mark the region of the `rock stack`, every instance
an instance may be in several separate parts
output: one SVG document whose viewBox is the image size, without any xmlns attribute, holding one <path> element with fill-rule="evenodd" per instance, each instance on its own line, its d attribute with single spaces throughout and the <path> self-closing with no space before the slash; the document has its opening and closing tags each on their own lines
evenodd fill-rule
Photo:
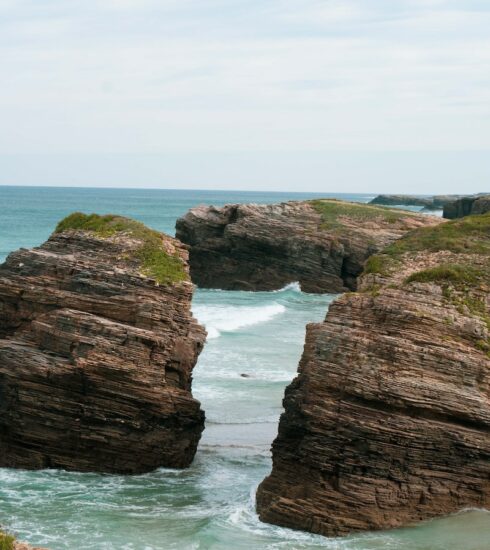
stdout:
<svg viewBox="0 0 490 550">
<path fill-rule="evenodd" d="M 32 469 L 57 468 L 69 470 L 126 473 L 146 472 L 161 466 L 181 468 L 191 464 L 204 424 L 204 414 L 191 393 L 192 370 L 205 340 L 205 330 L 193 319 L 190 309 L 193 287 L 188 279 L 187 252 L 178 241 L 132 220 L 116 216 L 85 215 L 76 213 L 62 221 L 47 242 L 40 247 L 11 253 L 0 269 L 0 466 Z"/>
<path fill-rule="evenodd" d="M 369 260 L 356 293 L 345 294 L 332 304 L 323 323 L 309 325 L 298 375 L 286 391 L 279 433 L 273 445 L 273 469 L 257 490 L 257 507 L 262 521 L 330 536 L 342 535 L 356 531 L 392 528 L 455 512 L 466 507 L 490 508 L 490 213 L 416 230 Z"/>
</svg>

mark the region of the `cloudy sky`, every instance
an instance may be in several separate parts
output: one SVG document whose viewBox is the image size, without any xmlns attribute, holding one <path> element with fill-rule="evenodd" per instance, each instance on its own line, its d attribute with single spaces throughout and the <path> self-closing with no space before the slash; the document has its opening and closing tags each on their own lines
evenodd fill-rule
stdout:
<svg viewBox="0 0 490 550">
<path fill-rule="evenodd" d="M 80 185 L 374 192 L 469 192 L 490 191 L 490 1 L 479 0 L 0 0 L 0 184 Z"/>
</svg>

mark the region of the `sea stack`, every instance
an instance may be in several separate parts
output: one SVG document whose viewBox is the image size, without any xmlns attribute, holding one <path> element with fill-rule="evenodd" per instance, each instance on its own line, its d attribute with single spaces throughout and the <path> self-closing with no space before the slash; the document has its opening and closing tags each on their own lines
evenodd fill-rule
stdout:
<svg viewBox="0 0 490 550">
<path fill-rule="evenodd" d="M 103 216 L 75 213 L 60 222 L 52 236 L 41 247 L 12 253 L 0 267 L 0 466 L 33 469 L 48 468 L 117 473 L 141 473 L 163 466 L 181 468 L 191 464 L 204 424 L 204 414 L 191 393 L 192 370 L 205 340 L 205 331 L 192 316 L 190 309 L 193 287 L 188 275 L 187 252 L 178 241 L 132 220 L 113 215 Z"/>
<path fill-rule="evenodd" d="M 233 290 L 277 290 L 292 282 L 298 281 L 305 292 L 339 292 L 356 289 L 356 280 L 367 258 L 414 228 L 441 223 L 439 218 L 396 209 L 334 200 L 315 200 L 267 205 L 247 204 L 243 205 L 233 204 L 222 207 L 200 206 L 192 209 L 176 222 L 177 238 L 190 246 L 190 271 L 192 280 L 200 287 Z"/>
<path fill-rule="evenodd" d="M 257 493 L 257 507 L 262 521 L 330 536 L 344 535 L 356 531 L 393 528 L 452 513 L 467 507 L 490 508 L 490 214 L 465 218 L 412 232 L 369 260 L 356 293 L 345 294 L 332 304 L 324 323 L 309 325 L 298 375 L 286 391 L 278 436 L 273 445 L 273 466 L 271 474 L 262 482 Z"/>
</svg>

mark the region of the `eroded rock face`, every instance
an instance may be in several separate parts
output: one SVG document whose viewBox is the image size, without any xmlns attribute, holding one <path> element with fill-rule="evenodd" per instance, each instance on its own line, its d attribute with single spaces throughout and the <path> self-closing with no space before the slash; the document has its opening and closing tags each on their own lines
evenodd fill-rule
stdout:
<svg viewBox="0 0 490 550">
<path fill-rule="evenodd" d="M 204 425 L 204 415 L 191 393 L 191 374 L 205 339 L 205 331 L 192 317 L 190 310 L 193 287 L 187 279 L 187 252 L 178 241 L 162 234 L 150 232 L 157 243 L 157 255 L 150 256 L 141 235 L 124 229 L 127 222 L 140 229 L 144 227 L 122 218 L 116 218 L 101 232 L 71 229 L 53 234 L 42 247 L 12 253 L 0 268 L 0 466 L 34 469 L 51 467 L 69 470 L 132 473 L 149 471 L 161 466 L 184 468 L 192 461 Z M 170 276 L 162 275 L 162 258 L 169 260 Z M 160 285 L 150 273 L 153 268 L 162 280 Z"/>
<path fill-rule="evenodd" d="M 461 198 L 458 200 L 447 203 L 444 207 L 443 217 L 449 219 L 454 219 L 475 214 L 482 214 L 490 212 L 490 195 L 485 195 L 483 196 L 474 196 Z"/>
<path fill-rule="evenodd" d="M 191 278 L 199 287 L 235 290 L 274 290 L 299 280 L 302 290 L 308 292 L 338 292 L 355 288 L 357 278 L 367 257 L 373 254 L 411 229 L 425 225 L 439 224 L 440 219 L 424 215 L 360 204 L 329 200 L 280 203 L 271 205 L 228 205 L 221 208 L 201 206 L 192 209 L 177 221 L 177 238 L 189 245 Z"/>
<path fill-rule="evenodd" d="M 273 470 L 257 490 L 257 509 L 263 521 L 330 536 L 343 535 L 354 531 L 393 528 L 457 511 L 466 507 L 490 508 L 490 299 L 489 295 L 490 215 L 467 218 L 431 229 L 417 230 L 368 262 L 368 273 L 361 278 L 359 292 L 344 295 L 331 305 L 324 323 L 309 325 L 298 376 L 287 389 L 277 438 L 273 445 Z"/>
</svg>

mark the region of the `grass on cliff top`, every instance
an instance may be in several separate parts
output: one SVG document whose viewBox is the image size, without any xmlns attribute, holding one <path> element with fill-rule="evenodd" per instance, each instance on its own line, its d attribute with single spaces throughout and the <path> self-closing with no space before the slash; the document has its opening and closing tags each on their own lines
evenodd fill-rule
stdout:
<svg viewBox="0 0 490 550">
<path fill-rule="evenodd" d="M 2 531 L 0 531 L 0 550 L 13 550 L 15 539 L 14 537 Z"/>
<path fill-rule="evenodd" d="M 387 274 L 401 256 L 406 253 L 432 252 L 447 251 L 458 254 L 475 254 L 487 257 L 487 264 L 490 260 L 490 213 L 482 215 L 474 215 L 444 223 L 436 226 L 419 228 L 412 231 L 387 247 L 379 254 L 370 258 L 366 264 L 364 273 L 370 273 Z M 443 279 L 462 282 L 467 281 L 469 285 L 477 275 L 473 268 L 466 266 L 456 266 L 446 265 L 426 271 L 425 275 L 420 275 L 421 279 L 425 277 L 434 281 Z M 410 277 L 417 277 L 416 273 Z"/>
<path fill-rule="evenodd" d="M 435 267 L 415 272 L 405 279 L 405 283 L 416 282 L 421 282 L 450 283 L 455 287 L 473 285 L 484 279 L 486 276 L 484 271 L 470 266 L 458 264 L 442 264 Z"/>
<path fill-rule="evenodd" d="M 391 209 L 387 207 L 361 203 L 354 203 L 341 201 L 334 199 L 318 199 L 309 201 L 312 206 L 322 217 L 322 227 L 329 229 L 342 226 L 343 224 L 339 217 L 344 217 L 361 222 L 379 220 L 392 224 L 397 222 L 401 219 L 415 215 L 415 213 L 399 209 Z"/>
<path fill-rule="evenodd" d="M 185 270 L 183 262 L 178 255 L 171 256 L 162 248 L 162 234 L 145 226 L 143 223 L 120 216 L 114 215 L 83 214 L 78 211 L 60 221 L 55 229 L 55 233 L 73 230 L 89 231 L 103 238 L 109 237 L 119 233 L 124 233 L 142 242 L 142 246 L 135 251 L 135 257 L 140 261 L 144 275 L 155 279 L 160 284 L 167 284 L 187 280 L 188 276 Z"/>
</svg>

